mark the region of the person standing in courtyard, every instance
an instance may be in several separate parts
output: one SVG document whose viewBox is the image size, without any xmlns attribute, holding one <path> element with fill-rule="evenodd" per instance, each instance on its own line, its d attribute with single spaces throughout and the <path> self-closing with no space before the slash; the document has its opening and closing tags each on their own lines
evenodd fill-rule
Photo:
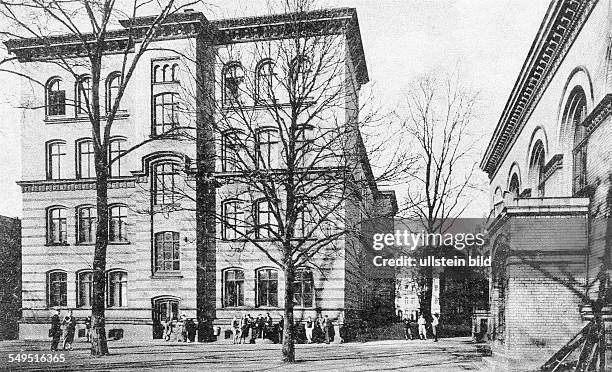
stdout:
<svg viewBox="0 0 612 372">
<path fill-rule="evenodd" d="M 408 340 L 408 339 L 413 340 L 413 336 L 411 328 L 411 319 L 407 316 L 405 316 L 403 320 L 404 330 L 405 335 L 405 339 Z"/>
<path fill-rule="evenodd" d="M 277 329 L 278 335 L 277 340 L 278 338 L 278 343 L 282 343 L 283 341 L 284 320 L 284 318 L 282 314 L 280 315 L 280 319 L 277 325 Z"/>
<path fill-rule="evenodd" d="M 237 317 L 238 316 L 234 316 L 231 322 L 231 324 L 233 335 L 233 344 L 236 344 L 240 342 L 240 322 Z"/>
<path fill-rule="evenodd" d="M 439 314 L 434 314 L 431 325 L 434 338 L 434 342 L 438 342 L 438 339 L 437 328 L 439 324 Z"/>
<path fill-rule="evenodd" d="M 314 326 L 315 328 L 314 322 L 310 316 L 309 316 L 305 324 L 305 329 L 307 341 L 308 344 L 312 344 L 313 334 Z"/>
<path fill-rule="evenodd" d="M 71 350 L 73 349 L 72 344 L 73 343 L 76 326 L 76 321 L 72 315 L 72 310 L 69 310 L 67 315 L 64 319 L 62 323 L 63 330 L 62 335 L 62 350 L 67 350 L 65 349 Z"/>
<path fill-rule="evenodd" d="M 421 340 L 425 340 L 427 339 L 426 334 L 426 321 L 423 315 L 421 314 L 418 319 L 418 324 L 419 336 Z"/>
<path fill-rule="evenodd" d="M 51 346 L 51 351 L 57 351 L 59 342 L 62 335 L 60 316 L 60 310 L 56 309 L 51 319 L 51 327 L 49 330 L 49 335 L 52 339 Z"/>
<path fill-rule="evenodd" d="M 330 331 L 331 326 L 331 322 L 328 316 L 329 315 L 325 315 L 323 319 L 323 321 L 322 326 L 325 338 L 325 343 L 328 344 L 330 343 L 331 335 L 331 329 Z"/>
<path fill-rule="evenodd" d="M 86 340 L 87 342 L 91 342 L 91 316 L 88 316 L 85 321 L 85 334 Z"/>
</svg>

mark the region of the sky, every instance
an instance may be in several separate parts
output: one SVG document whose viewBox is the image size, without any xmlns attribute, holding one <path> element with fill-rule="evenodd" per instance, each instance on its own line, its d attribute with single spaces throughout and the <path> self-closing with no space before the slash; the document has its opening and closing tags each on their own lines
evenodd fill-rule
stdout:
<svg viewBox="0 0 612 372">
<path fill-rule="evenodd" d="M 479 98 L 474 126 L 482 140 L 478 142 L 477 153 L 483 153 L 498 120 L 532 42 L 550 2 L 541 0 L 344 0 L 332 1 L 328 0 L 318 4 L 333 7 L 355 7 L 358 13 L 360 28 L 372 90 L 381 104 L 392 109 L 403 100 L 409 82 L 428 72 L 439 70 L 457 71 L 462 83 L 479 92 Z M 15 88 L 19 83 L 15 77 L 0 72 L 0 215 L 21 217 L 21 192 L 16 183 L 21 177 L 19 111 L 15 107 L 18 101 Z M 226 1 L 208 0 L 209 6 L 204 11 L 209 19 L 266 14 L 269 0 Z M 475 198 L 465 212 L 464 217 L 481 217 L 488 214 L 488 194 Z M 401 203 L 402 191 L 400 186 L 395 188 Z M 480 174 L 479 179 L 486 184 L 486 176 Z"/>
</svg>

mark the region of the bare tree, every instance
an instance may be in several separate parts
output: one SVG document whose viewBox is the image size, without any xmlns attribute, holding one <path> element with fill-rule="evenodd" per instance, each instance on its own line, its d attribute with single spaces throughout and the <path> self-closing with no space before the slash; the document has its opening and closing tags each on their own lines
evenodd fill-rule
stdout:
<svg viewBox="0 0 612 372">
<path fill-rule="evenodd" d="M 71 43 L 71 47 L 43 61 L 63 68 L 77 80 L 85 73 L 89 76 L 89 88 L 79 86 L 80 101 L 70 103 L 86 115 L 89 120 L 93 138 L 96 180 L 97 212 L 96 241 L 93 260 L 92 338 L 91 355 L 107 355 L 108 350 L 105 332 L 105 284 L 106 258 L 109 232 L 108 193 L 109 168 L 114 159 L 109 159 L 109 147 L 113 126 L 127 86 L 142 57 L 155 40 L 163 26 L 178 21 L 178 12 L 201 1 L 196 0 L 181 2 L 170 0 L 164 2 L 136 1 L 118 3 L 113 0 L 70 0 L 66 1 L 42 0 L 0 0 L 0 17 L 7 26 L 0 33 L 6 42 L 9 52 L 16 51 L 20 46 L 51 47 L 54 43 L 67 41 Z M 115 95 L 107 106 L 101 100 L 100 90 L 103 72 L 107 67 L 110 52 L 121 55 L 120 74 Z M 21 53 L 17 59 L 21 62 L 43 59 Z M 3 65 L 1 71 L 13 73 L 31 79 L 17 70 Z M 151 17 L 140 17 L 144 11 L 158 14 Z M 124 27 L 119 30 L 110 29 L 119 22 Z"/>
<path fill-rule="evenodd" d="M 470 191 L 475 188 L 474 177 L 477 164 L 473 158 L 475 142 L 468 130 L 474 118 L 474 108 L 478 95 L 461 86 L 456 78 L 445 77 L 440 74 L 430 74 L 417 79 L 408 86 L 406 98 L 406 111 L 399 114 L 402 118 L 415 161 L 414 179 L 407 184 L 407 198 L 403 210 L 405 216 L 416 220 L 424 232 L 431 234 L 444 233 L 452 224 L 453 220 L 460 216 L 470 202 Z M 428 320 L 431 316 L 432 282 L 432 267 L 419 267 L 416 276 L 421 312 Z M 419 248 L 417 253 L 425 257 L 438 248 L 435 244 Z"/>
</svg>

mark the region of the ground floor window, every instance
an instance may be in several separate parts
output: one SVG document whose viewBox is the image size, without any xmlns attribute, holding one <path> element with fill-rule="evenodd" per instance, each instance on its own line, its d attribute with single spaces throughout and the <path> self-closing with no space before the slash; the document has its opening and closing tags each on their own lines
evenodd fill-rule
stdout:
<svg viewBox="0 0 612 372">
<path fill-rule="evenodd" d="M 278 307 L 278 271 L 274 269 L 261 269 L 257 271 L 257 306 L 261 306 Z"/>
<path fill-rule="evenodd" d="M 244 306 L 244 272 L 239 269 L 232 269 L 224 271 L 224 307 L 233 307 Z"/>
<path fill-rule="evenodd" d="M 123 307 L 127 306 L 127 273 L 123 271 L 113 271 L 108 273 L 108 307 Z"/>
</svg>

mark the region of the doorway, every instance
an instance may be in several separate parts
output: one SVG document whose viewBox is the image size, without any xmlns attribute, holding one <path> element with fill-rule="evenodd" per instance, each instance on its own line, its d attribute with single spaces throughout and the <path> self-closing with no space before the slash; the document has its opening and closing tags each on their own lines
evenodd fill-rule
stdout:
<svg viewBox="0 0 612 372">
<path fill-rule="evenodd" d="M 152 299 L 153 338 L 155 339 L 159 339 L 163 338 L 164 329 L 164 325 L 168 319 L 178 318 L 179 310 L 179 298 L 165 296 Z"/>
</svg>

